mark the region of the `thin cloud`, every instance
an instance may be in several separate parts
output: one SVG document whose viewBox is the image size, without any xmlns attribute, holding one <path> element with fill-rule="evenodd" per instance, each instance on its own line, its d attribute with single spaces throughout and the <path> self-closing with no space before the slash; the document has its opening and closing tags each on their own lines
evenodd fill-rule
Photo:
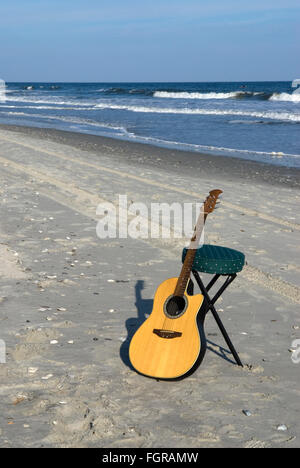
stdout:
<svg viewBox="0 0 300 468">
<path fill-rule="evenodd" d="M 4 26 L 12 23 L 35 24 L 39 22 L 47 22 L 51 27 L 51 22 L 60 23 L 106 22 L 110 23 L 148 21 L 161 21 L 172 19 L 182 20 L 192 18 L 204 19 L 209 18 L 219 18 L 230 15 L 237 17 L 241 15 L 247 15 L 255 12 L 259 13 L 293 9 L 299 10 L 299 0 L 269 0 L 245 2 L 238 0 L 225 1 L 221 0 L 185 0 L 160 0 L 159 2 L 134 0 L 116 0 L 112 2 L 107 0 L 90 0 L 86 1 L 80 0 L 68 0 L 64 2 L 53 0 L 33 0 L 24 2 L 24 0 L 17 0 L 9 5 L 3 3 L 0 7 L 0 21 Z"/>
</svg>

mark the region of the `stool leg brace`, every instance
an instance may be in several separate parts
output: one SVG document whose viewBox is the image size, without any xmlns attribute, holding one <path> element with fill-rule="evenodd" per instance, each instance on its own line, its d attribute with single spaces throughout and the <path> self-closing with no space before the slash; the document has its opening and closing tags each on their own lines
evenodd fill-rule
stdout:
<svg viewBox="0 0 300 468">
<path fill-rule="evenodd" d="M 197 271 L 193 270 L 193 275 L 205 299 L 205 305 L 204 316 L 208 313 L 209 309 L 211 311 L 224 338 L 236 362 L 239 366 L 243 367 L 243 365 L 222 322 L 214 306 L 216 302 L 225 290 L 232 282 L 236 278 L 237 274 L 228 275 L 228 276 L 225 282 L 214 297 L 211 299 L 208 293 L 209 291 L 219 278 L 222 275 L 215 275 L 208 285 L 205 287 Z"/>
</svg>

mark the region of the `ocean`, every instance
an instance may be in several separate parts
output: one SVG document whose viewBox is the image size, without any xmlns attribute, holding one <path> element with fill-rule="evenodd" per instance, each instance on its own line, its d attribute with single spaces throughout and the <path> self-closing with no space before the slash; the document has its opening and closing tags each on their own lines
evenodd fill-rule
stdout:
<svg viewBox="0 0 300 468">
<path fill-rule="evenodd" d="M 300 93 L 296 93 L 291 82 L 233 82 L 231 83 L 6 83 L 6 100 L 0 100 L 0 123 L 48 128 L 98 135 L 161 146 L 211 154 L 235 157 L 292 167 L 300 167 Z"/>
</svg>

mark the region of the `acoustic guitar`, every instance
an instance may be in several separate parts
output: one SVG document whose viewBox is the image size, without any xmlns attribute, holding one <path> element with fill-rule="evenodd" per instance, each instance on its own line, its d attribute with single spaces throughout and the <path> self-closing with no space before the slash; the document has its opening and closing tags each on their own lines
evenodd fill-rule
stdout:
<svg viewBox="0 0 300 468">
<path fill-rule="evenodd" d="M 155 295 L 152 313 L 136 332 L 131 341 L 129 349 L 129 356 L 132 365 L 137 372 L 149 377 L 171 380 L 184 377 L 193 371 L 201 361 L 206 349 L 206 343 L 203 328 L 197 317 L 203 301 L 202 294 L 188 295 L 188 286 L 195 256 L 207 216 L 214 211 L 218 198 L 222 192 L 221 190 L 212 190 L 206 199 L 202 207 L 179 277 L 168 279 L 159 285 Z"/>
</svg>

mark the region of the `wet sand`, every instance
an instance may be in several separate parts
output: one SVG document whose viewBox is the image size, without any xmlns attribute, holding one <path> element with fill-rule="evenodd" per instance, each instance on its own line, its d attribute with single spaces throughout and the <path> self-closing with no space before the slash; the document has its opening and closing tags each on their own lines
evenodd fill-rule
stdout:
<svg viewBox="0 0 300 468">
<path fill-rule="evenodd" d="M 299 411 L 299 366 L 291 361 L 292 341 L 300 338 L 299 238 L 300 234 L 299 189 L 299 171 L 234 159 L 187 153 L 86 135 L 50 130 L 0 126 L 0 183 L 1 205 L 0 244 L 0 336 L 7 344 L 7 364 L 0 364 L 0 446 L 8 447 L 298 447 L 300 434 Z M 137 375 L 129 366 L 128 345 L 133 332 L 151 311 L 153 295 L 160 281 L 179 274 L 182 242 L 154 239 L 117 239 L 101 240 L 96 236 L 97 206 L 104 199 L 116 203 L 118 194 L 126 194 L 131 202 L 201 202 L 211 188 L 222 188 L 224 193 L 220 208 L 209 217 L 206 232 L 206 242 L 238 249 L 246 253 L 247 265 L 217 304 L 220 315 L 245 365 L 244 370 L 236 366 L 213 319 L 208 316 L 206 322 L 208 351 L 200 368 L 191 376 L 179 382 L 160 382 Z M 283 424 L 287 430 L 278 431 Z"/>
</svg>

